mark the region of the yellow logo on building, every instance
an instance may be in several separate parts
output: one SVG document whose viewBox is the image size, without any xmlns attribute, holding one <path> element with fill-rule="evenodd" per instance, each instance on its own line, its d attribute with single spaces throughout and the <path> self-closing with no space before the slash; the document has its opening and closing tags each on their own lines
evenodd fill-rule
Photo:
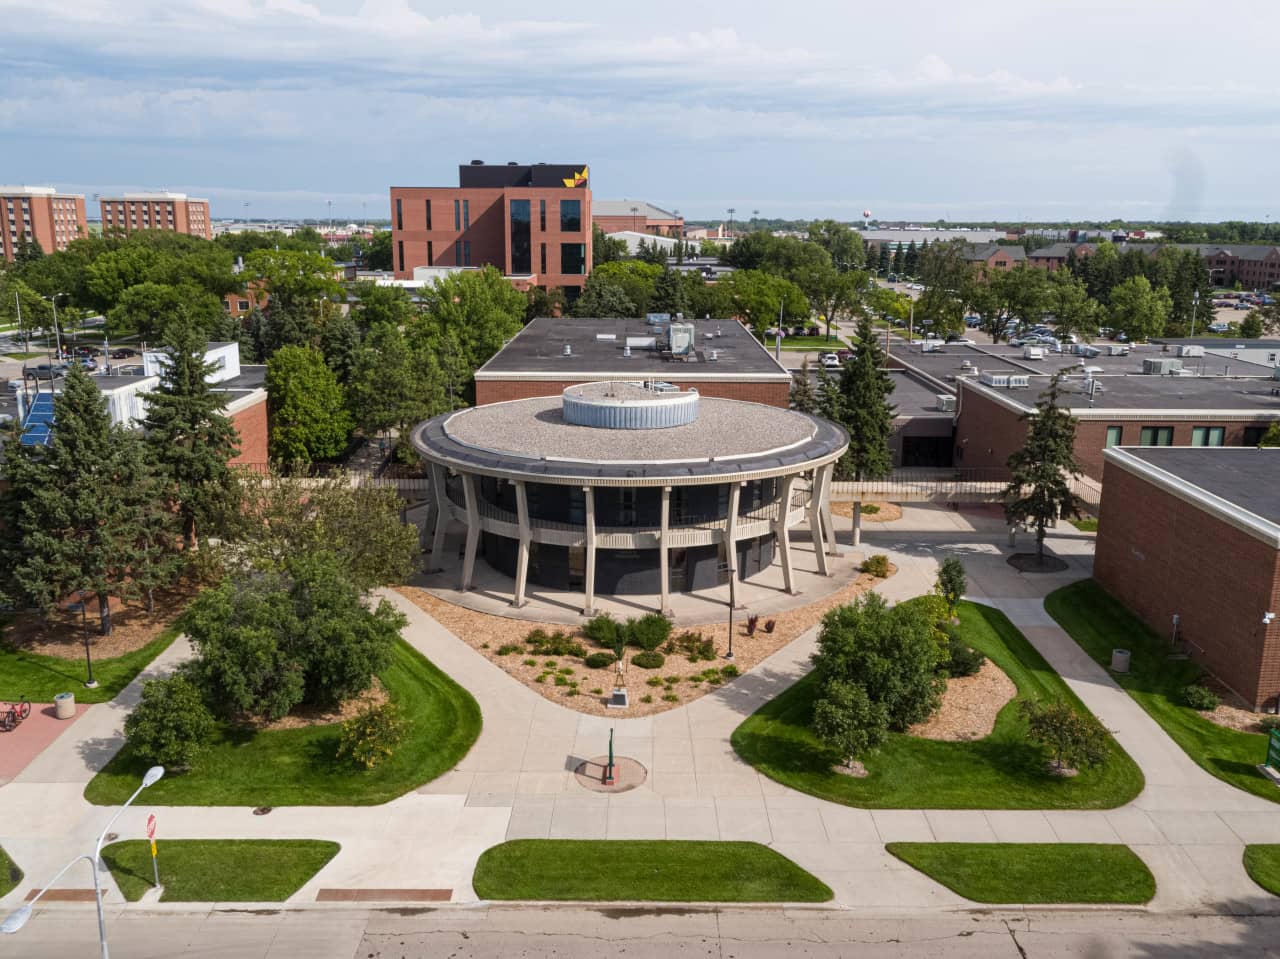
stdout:
<svg viewBox="0 0 1280 959">
<path fill-rule="evenodd" d="M 566 188 L 574 188 L 585 185 L 588 181 L 589 171 L 589 167 L 585 166 L 580 172 L 574 173 L 571 177 L 563 178 L 562 182 Z"/>
</svg>

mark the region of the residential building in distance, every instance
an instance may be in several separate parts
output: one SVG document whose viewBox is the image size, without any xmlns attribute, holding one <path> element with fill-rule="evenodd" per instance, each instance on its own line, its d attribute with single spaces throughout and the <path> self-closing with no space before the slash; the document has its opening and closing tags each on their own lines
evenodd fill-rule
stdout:
<svg viewBox="0 0 1280 959">
<path fill-rule="evenodd" d="M 558 396 L 570 385 L 596 381 L 657 381 L 682 389 L 695 389 L 701 396 L 743 400 L 787 409 L 792 375 L 736 320 L 666 321 L 654 316 L 655 323 L 642 319 L 536 317 L 475 373 L 477 405 L 543 396 Z"/>
<path fill-rule="evenodd" d="M 140 230 L 163 230 L 188 234 L 206 239 L 213 239 L 208 200 L 171 192 L 145 192 L 141 193 L 127 193 L 117 197 L 100 197 L 100 204 L 103 233 L 116 231 L 127 234 Z"/>
<path fill-rule="evenodd" d="M 606 233 L 611 234 L 627 231 L 677 238 L 684 237 L 684 221 L 678 212 L 668 211 L 646 201 L 622 199 L 618 200 L 598 200 L 593 203 L 592 222 Z"/>
<path fill-rule="evenodd" d="M 70 241 L 87 234 L 85 199 L 84 195 L 59 193 L 52 186 L 0 186 L 0 251 L 6 261 L 12 261 L 23 236 L 38 243 L 42 251 L 47 253 L 64 250 Z"/>
<path fill-rule="evenodd" d="M 1025 249 L 1019 245 L 1003 245 L 995 243 L 967 244 L 964 257 L 967 262 L 978 267 L 987 272 L 1006 272 L 1027 261 Z"/>
<path fill-rule="evenodd" d="M 1269 290 L 1280 288 L 1280 247 L 1257 244 L 1173 244 L 1174 248 L 1199 252 L 1209 274 L 1211 282 L 1218 286 L 1229 287 L 1238 283 L 1246 289 Z M 1082 259 L 1096 252 L 1098 244 L 1094 242 L 1059 242 L 1027 254 L 1027 260 L 1030 264 L 1053 272 L 1064 266 L 1073 251 L 1076 259 Z M 1137 250 L 1153 256 L 1162 248 L 1158 243 L 1116 243 L 1119 253 Z"/>
<path fill-rule="evenodd" d="M 1280 466 L 1280 449 L 1196 449 L 1114 448 L 1107 450 L 1093 577 L 1159 635 L 1170 638 L 1171 651 L 1185 652 L 1252 709 L 1275 712 L 1280 699 L 1280 489 L 1274 481 Z"/>
<path fill-rule="evenodd" d="M 561 287 L 570 303 L 578 297 L 592 264 L 592 204 L 587 164 L 496 165 L 476 161 L 460 167 L 458 187 L 390 187 L 393 268 L 397 280 L 415 280 L 415 269 L 495 267 L 519 286 Z"/>
</svg>

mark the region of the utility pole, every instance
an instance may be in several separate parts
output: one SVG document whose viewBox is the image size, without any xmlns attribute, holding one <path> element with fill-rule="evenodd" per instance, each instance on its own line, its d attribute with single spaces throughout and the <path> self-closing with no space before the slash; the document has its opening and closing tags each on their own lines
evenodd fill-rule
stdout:
<svg viewBox="0 0 1280 959">
<path fill-rule="evenodd" d="M 729 235 L 732 237 L 733 233 L 735 208 L 728 208 L 727 211 L 729 218 Z"/>
<path fill-rule="evenodd" d="M 1193 309 L 1191 318 L 1190 333 L 1190 337 L 1194 338 L 1196 315 L 1199 299 L 1199 290 L 1197 289 L 1193 291 Z"/>
</svg>

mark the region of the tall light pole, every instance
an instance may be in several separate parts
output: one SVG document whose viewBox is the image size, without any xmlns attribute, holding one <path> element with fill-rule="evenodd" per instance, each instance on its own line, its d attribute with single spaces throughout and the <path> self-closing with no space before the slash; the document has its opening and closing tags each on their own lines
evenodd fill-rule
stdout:
<svg viewBox="0 0 1280 959">
<path fill-rule="evenodd" d="M 82 860 L 88 861 L 92 869 L 97 913 L 100 950 L 100 959 L 109 959 L 101 890 L 98 875 L 101 868 L 101 850 L 110 829 L 124 811 L 144 789 L 154 784 L 163 776 L 165 771 L 163 766 L 153 766 L 147 771 L 140 785 L 110 820 L 98 838 L 93 855 L 83 854 L 76 857 L 59 871 L 46 887 L 40 890 L 33 898 L 6 917 L 0 924 L 0 934 L 14 934 L 21 930 L 31 917 L 34 905 L 73 865 Z"/>
<path fill-rule="evenodd" d="M 632 218 L 632 232 L 636 232 L 636 222 L 638 211 L 638 206 L 631 206 L 630 211 Z"/>
<path fill-rule="evenodd" d="M 1193 309 L 1191 318 L 1190 333 L 1190 337 L 1194 339 L 1194 334 L 1196 315 L 1199 299 L 1199 289 L 1193 291 Z"/>
<path fill-rule="evenodd" d="M 57 317 L 56 302 L 57 297 L 67 295 L 66 293 L 58 292 L 47 298 L 51 304 L 53 313 L 53 322 L 55 334 L 55 339 L 59 360 L 62 360 L 62 351 L 58 321 Z"/>
<path fill-rule="evenodd" d="M 735 208 L 728 208 L 727 211 L 729 218 L 729 233 L 731 237 L 733 235 L 734 215 L 736 211 Z"/>
</svg>

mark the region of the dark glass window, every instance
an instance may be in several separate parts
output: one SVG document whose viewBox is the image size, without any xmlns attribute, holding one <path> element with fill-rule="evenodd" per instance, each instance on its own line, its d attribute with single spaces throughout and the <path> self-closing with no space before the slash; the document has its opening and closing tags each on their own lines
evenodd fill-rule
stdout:
<svg viewBox="0 0 1280 959">
<path fill-rule="evenodd" d="M 469 229 L 470 224 L 469 207 L 469 200 L 464 199 L 462 202 L 463 210 L 463 229 Z"/>
<path fill-rule="evenodd" d="M 1242 446 L 1249 447 L 1257 447 L 1267 432 L 1267 427 L 1245 427 L 1243 431 L 1242 442 Z"/>
<path fill-rule="evenodd" d="M 1194 427 L 1192 433 L 1192 446 L 1203 447 L 1222 447 L 1225 443 L 1225 427 Z"/>
<path fill-rule="evenodd" d="M 434 266 L 434 259 L 433 242 L 428 240 L 427 247 L 427 254 L 428 266 Z"/>
<path fill-rule="evenodd" d="M 560 200 L 560 228 L 562 232 L 581 232 L 581 200 Z"/>
<path fill-rule="evenodd" d="M 547 271 L 547 248 L 546 243 L 540 243 L 540 273 L 545 274 Z"/>
<path fill-rule="evenodd" d="M 471 241 L 467 240 L 463 242 L 463 266 L 471 266 Z"/>
<path fill-rule="evenodd" d="M 1140 446 L 1173 446 L 1173 427 L 1142 427 L 1140 434 Z"/>
<path fill-rule="evenodd" d="M 518 275 L 531 273 L 531 204 L 529 200 L 511 200 L 510 208 L 511 272 Z"/>
<path fill-rule="evenodd" d="M 429 198 L 425 200 L 425 221 L 427 230 L 432 230 L 432 208 L 431 201 Z"/>
<path fill-rule="evenodd" d="M 404 244 L 402 240 L 397 242 L 398 268 L 400 271 L 404 271 Z"/>
<path fill-rule="evenodd" d="M 546 232 L 546 200 L 542 198 L 539 202 L 540 224 L 540 232 Z"/>
<path fill-rule="evenodd" d="M 403 229 L 402 202 L 401 198 L 396 198 L 396 227 L 398 230 Z"/>
<path fill-rule="evenodd" d="M 563 243 L 561 247 L 561 273 L 573 275 L 585 274 L 585 244 L 579 243 Z"/>
<path fill-rule="evenodd" d="M 454 246 L 455 258 L 455 266 L 462 266 L 462 247 L 460 241 L 455 241 Z"/>
<path fill-rule="evenodd" d="M 460 231 L 461 227 L 460 208 L 460 201 L 456 198 L 454 201 L 454 211 L 455 231 Z"/>
<path fill-rule="evenodd" d="M 1107 426 L 1106 439 L 1105 444 L 1107 448 L 1121 445 L 1123 434 L 1123 426 Z"/>
</svg>

